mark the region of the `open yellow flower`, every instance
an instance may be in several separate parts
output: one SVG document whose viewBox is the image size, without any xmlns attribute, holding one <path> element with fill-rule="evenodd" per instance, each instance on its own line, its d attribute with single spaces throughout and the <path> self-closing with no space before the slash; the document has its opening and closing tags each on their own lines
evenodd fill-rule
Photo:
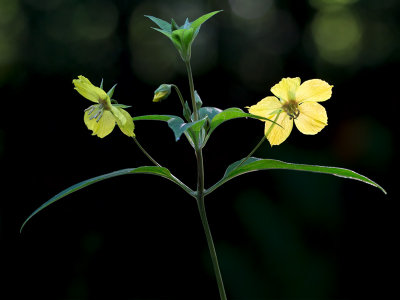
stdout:
<svg viewBox="0 0 400 300">
<path fill-rule="evenodd" d="M 327 101 L 331 96 L 333 87 L 323 80 L 317 79 L 308 80 L 302 83 L 299 77 L 294 78 L 284 78 L 277 84 L 272 87 L 271 92 L 277 97 L 269 96 L 260 101 L 255 105 L 248 107 L 249 113 L 267 118 L 275 122 L 281 126 L 274 125 L 274 123 L 265 121 L 265 134 L 271 145 L 278 145 L 285 141 L 290 134 L 294 123 L 300 132 L 309 135 L 313 135 L 321 131 L 327 124 L 327 114 L 325 108 L 317 102 Z"/>
<path fill-rule="evenodd" d="M 128 112 L 120 107 L 116 104 L 112 104 L 109 95 L 101 88 L 94 86 L 88 79 L 81 75 L 78 78 L 73 80 L 75 88 L 82 96 L 91 101 L 96 103 L 85 110 L 84 121 L 89 130 L 93 131 L 92 135 L 96 135 L 101 138 L 106 136 L 111 133 L 115 126 L 116 123 L 118 126 L 124 134 L 130 137 L 134 137 L 134 124 L 132 118 Z"/>
</svg>

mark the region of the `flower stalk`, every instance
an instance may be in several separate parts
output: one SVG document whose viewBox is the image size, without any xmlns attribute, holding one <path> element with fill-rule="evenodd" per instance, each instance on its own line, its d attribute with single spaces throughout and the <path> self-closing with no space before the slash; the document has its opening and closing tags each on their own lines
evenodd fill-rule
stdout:
<svg viewBox="0 0 400 300">
<path fill-rule="evenodd" d="M 135 137 L 133 137 L 133 139 L 136 144 L 139 148 L 146 156 L 147 158 L 148 156 L 149 160 L 153 162 L 156 166 L 161 167 L 161 165 L 153 158 L 152 157 L 141 145 Z"/>
<path fill-rule="evenodd" d="M 227 298 L 220 269 L 216 251 L 213 240 L 210 228 L 208 222 L 206 213 L 204 199 L 205 195 L 204 180 L 204 167 L 202 149 L 202 145 L 195 145 L 195 150 L 197 165 L 197 184 L 196 199 L 199 212 L 201 220 L 206 237 L 207 243 L 209 250 L 216 279 L 221 300 L 226 300 Z M 185 61 L 186 66 L 188 75 L 191 98 L 192 102 L 193 116 L 193 121 L 197 121 L 199 118 L 196 100 L 195 99 L 195 95 L 193 77 L 191 68 L 190 61 Z"/>
</svg>

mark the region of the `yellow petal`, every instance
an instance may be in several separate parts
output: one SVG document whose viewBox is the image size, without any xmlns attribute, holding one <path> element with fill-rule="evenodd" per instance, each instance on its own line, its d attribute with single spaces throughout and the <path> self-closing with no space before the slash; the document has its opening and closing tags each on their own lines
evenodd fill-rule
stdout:
<svg viewBox="0 0 400 300">
<path fill-rule="evenodd" d="M 73 84 L 75 85 L 75 90 L 77 90 L 81 95 L 87 99 L 92 101 L 98 103 L 100 99 L 107 100 L 105 99 L 109 98 L 105 91 L 100 88 L 95 86 L 85 77 L 81 75 L 77 77 L 79 78 L 73 80 Z"/>
<path fill-rule="evenodd" d="M 88 129 L 93 131 L 94 129 L 97 125 L 96 118 L 94 118 L 90 119 L 91 116 L 96 116 L 96 114 L 100 113 L 100 105 L 93 105 L 93 106 L 89 108 L 85 111 L 84 118 L 84 122 L 88 128 Z"/>
<path fill-rule="evenodd" d="M 111 111 L 112 113 L 115 117 L 118 123 L 118 124 L 125 125 L 127 118 L 125 116 L 118 107 L 111 106 Z"/>
<path fill-rule="evenodd" d="M 265 134 L 267 138 L 271 145 L 271 146 L 280 144 L 287 139 L 287 138 L 290 134 L 293 127 L 293 121 L 286 113 L 282 112 L 281 112 L 276 122 L 277 123 L 283 127 L 280 127 L 271 122 L 265 122 Z M 276 115 L 272 116 L 268 119 L 275 120 Z M 272 125 L 274 125 L 273 126 L 268 135 L 269 130 Z"/>
<path fill-rule="evenodd" d="M 299 77 L 295 77 L 297 78 L 283 78 L 279 83 L 275 85 L 271 88 L 271 92 L 277 97 L 280 99 L 285 101 L 294 100 L 295 98 L 296 91 L 299 86 L 301 81 Z"/>
<path fill-rule="evenodd" d="M 280 101 L 275 97 L 272 96 L 268 96 L 260 101 L 255 105 L 248 107 L 249 113 L 253 114 L 258 116 L 267 117 L 274 113 L 276 113 L 276 111 L 281 109 L 282 105 Z"/>
<path fill-rule="evenodd" d="M 318 79 L 307 80 L 307 81 L 303 82 L 297 90 L 295 99 L 299 103 L 306 101 L 310 101 L 321 102 L 327 100 L 331 97 L 332 93 L 332 86 L 326 82 L 322 80 Z"/>
<path fill-rule="evenodd" d="M 327 125 L 327 114 L 325 108 L 321 105 L 315 102 L 305 102 L 301 104 L 300 103 L 299 108 L 300 113 L 295 122 L 296 126 L 301 133 L 311 135 L 318 133 Z"/>
<path fill-rule="evenodd" d="M 97 135 L 98 137 L 102 138 L 106 136 L 111 133 L 115 126 L 116 121 L 114 116 L 110 111 L 104 110 L 103 114 L 99 121 L 95 124 L 93 132 L 93 135 Z"/>
<path fill-rule="evenodd" d="M 117 108 L 124 117 L 125 119 L 125 123 L 123 124 L 118 120 L 120 119 L 116 119 L 118 125 L 121 131 L 126 135 L 130 137 L 135 137 L 134 130 L 134 124 L 132 118 L 129 113 L 125 110 L 119 107 Z"/>
</svg>

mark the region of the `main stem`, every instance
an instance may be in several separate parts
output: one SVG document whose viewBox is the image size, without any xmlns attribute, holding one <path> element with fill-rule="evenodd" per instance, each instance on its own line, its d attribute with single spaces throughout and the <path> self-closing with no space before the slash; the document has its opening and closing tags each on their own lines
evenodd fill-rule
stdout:
<svg viewBox="0 0 400 300">
<path fill-rule="evenodd" d="M 205 188 L 204 187 L 204 170 L 202 148 L 200 145 L 195 145 L 195 150 L 197 162 L 197 191 L 196 198 L 199 212 L 203 227 L 205 233 L 208 246 L 212 261 L 214 271 L 216 278 L 220 296 L 221 300 L 227 300 L 222 277 L 220 270 L 217 256 L 211 232 L 208 222 L 205 208 L 204 197 Z M 194 92 L 194 88 L 193 77 L 189 60 L 186 65 L 189 81 L 190 91 L 192 103 L 193 113 L 193 121 L 197 121 L 199 118 Z"/>
<path fill-rule="evenodd" d="M 185 62 L 185 63 L 188 75 L 190 91 L 192 103 L 193 115 L 193 121 L 197 121 L 199 117 L 196 103 L 195 98 L 194 89 L 194 85 L 192 72 L 191 68 L 190 61 Z"/>
<path fill-rule="evenodd" d="M 222 277 L 219 266 L 217 255 L 212 236 L 210 228 L 208 222 L 205 208 L 204 197 L 204 174 L 203 161 L 202 150 L 200 149 L 196 151 L 198 171 L 197 199 L 197 203 L 199 212 L 203 227 L 205 233 L 208 246 L 212 261 L 214 271 L 216 278 L 220 296 L 221 300 L 226 300 L 227 298 L 225 291 Z"/>
</svg>

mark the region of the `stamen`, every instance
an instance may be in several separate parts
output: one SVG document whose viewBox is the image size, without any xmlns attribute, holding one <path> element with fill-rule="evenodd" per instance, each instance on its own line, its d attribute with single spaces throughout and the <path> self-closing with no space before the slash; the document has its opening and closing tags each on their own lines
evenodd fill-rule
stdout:
<svg viewBox="0 0 400 300">
<path fill-rule="evenodd" d="M 291 119 L 295 119 L 299 116 L 300 112 L 298 108 L 298 105 L 295 100 L 291 100 L 284 104 L 283 107 L 284 110 L 290 118 Z"/>
<path fill-rule="evenodd" d="M 88 115 L 92 114 L 93 110 L 94 112 L 95 106 L 96 105 L 93 105 L 83 111 L 88 112 Z"/>
<path fill-rule="evenodd" d="M 103 110 L 104 109 L 99 109 L 96 114 L 93 115 L 89 117 L 89 120 L 95 119 L 96 118 L 100 115 L 102 114 Z"/>
<path fill-rule="evenodd" d="M 103 115 L 104 110 L 101 110 L 100 114 L 99 115 L 96 119 L 97 124 Z"/>
</svg>

